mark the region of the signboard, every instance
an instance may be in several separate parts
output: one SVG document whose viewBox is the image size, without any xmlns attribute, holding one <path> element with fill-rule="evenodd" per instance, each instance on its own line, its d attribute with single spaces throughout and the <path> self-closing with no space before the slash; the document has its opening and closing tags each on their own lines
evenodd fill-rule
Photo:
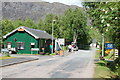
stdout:
<svg viewBox="0 0 120 80">
<path fill-rule="evenodd" d="M 33 51 L 37 51 L 38 54 L 39 48 L 31 48 L 31 53 L 32 55 Z"/>
<path fill-rule="evenodd" d="M 116 58 L 120 57 L 118 55 L 118 49 L 115 49 L 115 55 L 114 53 L 115 58 Z"/>
<path fill-rule="evenodd" d="M 114 44 L 112 43 L 106 43 L 106 49 L 114 49 Z"/>
<path fill-rule="evenodd" d="M 31 48 L 31 51 L 39 51 L 39 48 Z"/>
<path fill-rule="evenodd" d="M 59 44 L 61 45 L 65 45 L 65 39 L 61 39 L 63 38 L 59 39 L 58 40 Z"/>
</svg>

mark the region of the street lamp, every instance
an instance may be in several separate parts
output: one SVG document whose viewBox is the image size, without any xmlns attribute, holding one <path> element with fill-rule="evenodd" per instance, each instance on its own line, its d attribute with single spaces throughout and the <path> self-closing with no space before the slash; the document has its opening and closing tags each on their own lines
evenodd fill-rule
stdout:
<svg viewBox="0 0 120 80">
<path fill-rule="evenodd" d="M 102 57 L 104 57 L 104 32 L 102 35 Z"/>
<path fill-rule="evenodd" d="M 53 43 L 54 45 L 53 38 L 54 31 L 54 27 L 53 23 L 57 20 L 52 20 L 52 54 L 53 52 Z"/>
<path fill-rule="evenodd" d="M 104 57 L 104 32 L 102 35 L 102 57 Z M 108 31 L 108 28 L 105 30 Z"/>
</svg>

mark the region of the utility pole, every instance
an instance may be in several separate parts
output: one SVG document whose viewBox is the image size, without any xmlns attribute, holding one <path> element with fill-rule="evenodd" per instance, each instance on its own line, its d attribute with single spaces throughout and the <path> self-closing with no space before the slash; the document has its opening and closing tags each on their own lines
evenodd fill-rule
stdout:
<svg viewBox="0 0 120 80">
<path fill-rule="evenodd" d="M 104 57 L 104 32 L 102 35 L 102 57 Z"/>
<path fill-rule="evenodd" d="M 53 49 L 54 43 L 53 39 L 54 31 L 54 27 L 53 23 L 57 20 L 52 20 L 52 52 L 53 54 Z"/>
</svg>

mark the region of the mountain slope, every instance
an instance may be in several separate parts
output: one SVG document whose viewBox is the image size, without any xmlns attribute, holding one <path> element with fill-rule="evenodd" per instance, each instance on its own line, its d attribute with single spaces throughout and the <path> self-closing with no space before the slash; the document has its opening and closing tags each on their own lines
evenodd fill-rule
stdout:
<svg viewBox="0 0 120 80">
<path fill-rule="evenodd" d="M 70 6 L 59 3 L 55 3 L 41 2 L 3 2 L 2 5 L 2 13 L 3 19 L 9 19 L 13 20 L 20 19 L 25 20 L 23 19 L 29 18 L 35 21 L 40 20 L 38 19 L 43 18 L 48 14 L 52 13 L 57 15 L 61 15 L 65 12 L 64 11 L 70 8 L 81 8 L 77 6 Z"/>
</svg>

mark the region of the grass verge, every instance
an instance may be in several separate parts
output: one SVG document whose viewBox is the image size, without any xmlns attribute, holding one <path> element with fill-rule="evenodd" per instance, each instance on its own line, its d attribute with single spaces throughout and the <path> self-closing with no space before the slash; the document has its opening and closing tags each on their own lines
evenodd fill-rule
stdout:
<svg viewBox="0 0 120 80">
<path fill-rule="evenodd" d="M 101 51 L 102 50 L 96 50 L 96 53 L 95 58 L 98 59 L 99 59 Z"/>
<path fill-rule="evenodd" d="M 6 56 L 2 56 L 1 55 L 0 60 L 9 59 L 14 58 L 16 57 L 10 57 Z"/>
<path fill-rule="evenodd" d="M 95 71 L 94 78 L 111 78 L 111 76 L 116 75 L 116 73 L 112 71 L 111 70 L 111 69 L 107 67 L 108 62 L 107 61 L 99 60 L 101 61 L 96 62 L 96 66 Z M 98 51 L 97 49 L 95 58 L 98 59 L 99 59 L 101 51 L 99 49 Z"/>
<path fill-rule="evenodd" d="M 96 64 L 95 74 L 94 77 L 97 78 L 111 78 L 112 75 L 116 75 L 116 73 L 112 72 L 107 66 L 107 62 L 105 61 L 98 61 Z"/>
</svg>

